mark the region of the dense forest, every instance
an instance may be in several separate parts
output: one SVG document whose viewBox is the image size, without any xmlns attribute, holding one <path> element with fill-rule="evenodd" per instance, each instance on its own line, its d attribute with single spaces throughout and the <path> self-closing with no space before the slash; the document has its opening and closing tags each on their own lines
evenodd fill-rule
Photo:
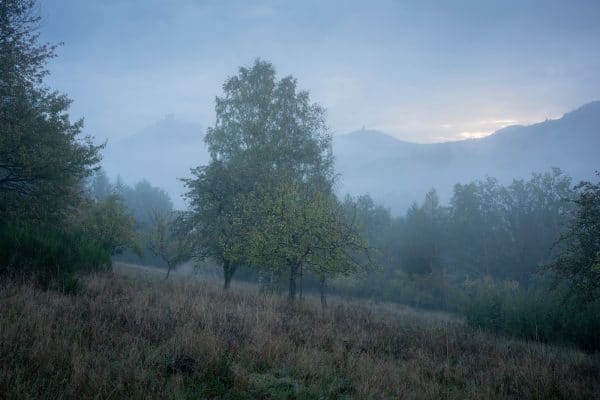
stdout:
<svg viewBox="0 0 600 400">
<path fill-rule="evenodd" d="M 477 182 L 455 184 L 449 203 L 442 203 L 434 189 L 398 217 L 366 195 L 339 197 L 338 181 L 325 112 L 291 75 L 279 78 L 272 63 L 258 59 L 226 80 L 215 102 L 215 121 L 205 136 L 211 161 L 192 170 L 192 177 L 183 179 L 186 188 L 185 209 L 175 209 L 168 193 L 145 180 L 130 186 L 119 178 L 111 180 L 101 167 L 103 145 L 83 133 L 83 121 L 69 118 L 70 98 L 47 85 L 48 63 L 56 54 L 56 45 L 40 43 L 34 0 L 1 1 L 0 5 L 0 281 L 26 285 L 76 298 L 88 288 L 90 276 L 110 272 L 115 260 L 160 267 L 167 279 L 183 264 L 199 269 L 216 268 L 222 276 L 222 291 L 236 292 L 232 281 L 241 280 L 265 296 L 284 296 L 291 307 L 300 307 L 307 297 L 317 295 L 324 314 L 330 306 L 331 296 L 411 306 L 418 310 L 443 311 L 464 319 L 468 325 L 504 336 L 577 347 L 594 353 L 600 349 L 600 175 L 595 182 L 575 182 L 558 168 L 533 172 L 530 177 L 504 185 L 492 177 Z M 9 388 L 0 375 L 0 388 Z M 223 305 L 235 300 L 228 296 Z M 1 316 L 2 323 L 13 317 Z"/>
</svg>

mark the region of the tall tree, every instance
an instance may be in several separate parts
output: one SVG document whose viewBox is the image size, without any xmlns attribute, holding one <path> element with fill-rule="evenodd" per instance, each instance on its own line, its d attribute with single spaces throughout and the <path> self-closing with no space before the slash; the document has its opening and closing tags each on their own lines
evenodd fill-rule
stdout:
<svg viewBox="0 0 600 400">
<path fill-rule="evenodd" d="M 224 96 L 216 98 L 216 122 L 214 127 L 209 128 L 205 139 L 213 160 L 219 160 L 227 164 L 232 163 L 242 166 L 249 163 L 257 174 L 267 174 L 274 170 L 291 171 L 300 179 L 318 175 L 331 179 L 333 174 L 333 158 L 331 152 L 331 137 L 326 130 L 324 109 L 317 104 L 311 103 L 308 92 L 297 90 L 297 82 L 291 75 L 277 81 L 274 66 L 258 59 L 251 68 L 241 67 L 237 76 L 230 77 L 223 86 Z"/>
<path fill-rule="evenodd" d="M 91 198 L 96 201 L 102 201 L 108 197 L 113 194 L 114 190 L 106 173 L 103 168 L 99 168 L 93 175 L 88 185 L 88 191 Z"/>
<path fill-rule="evenodd" d="M 467 184 L 455 184 L 454 193 L 450 203 L 450 219 L 449 246 L 451 250 L 448 257 L 453 269 L 462 275 L 471 276 L 500 276 L 504 270 L 506 258 L 503 256 L 509 252 L 510 234 L 502 200 L 504 189 L 493 177 Z"/>
<path fill-rule="evenodd" d="M 558 169 L 554 167 L 551 171 L 543 173 L 534 173 L 528 181 L 522 180 L 516 180 L 504 190 L 503 195 L 504 212 L 512 240 L 510 250 L 505 253 L 507 257 L 504 268 L 507 277 L 515 279 L 524 284 L 528 282 L 537 268 L 550 262 L 553 256 L 552 248 L 554 243 L 558 240 L 571 215 L 573 207 L 573 192 L 571 188 L 571 179 Z"/>
<path fill-rule="evenodd" d="M 244 179 L 244 169 L 235 170 L 235 167 L 218 160 L 213 160 L 209 165 L 196 168 L 191 171 L 195 178 L 183 180 L 188 188 L 186 196 L 191 210 L 183 214 L 183 220 L 191 238 L 192 254 L 196 260 L 203 260 L 209 258 L 222 265 L 225 291 L 229 288 L 233 275 L 241 262 L 237 248 L 240 246 L 241 237 L 236 228 L 235 219 L 239 217 L 235 205 L 236 197 L 243 193 L 249 181 Z"/>
<path fill-rule="evenodd" d="M 211 155 L 211 164 L 193 170 L 195 178 L 186 181 L 192 212 L 188 218 L 192 223 L 191 231 L 197 233 L 197 254 L 208 255 L 223 265 L 226 287 L 235 267 L 242 259 L 240 232 L 234 222 L 249 210 L 235 198 L 248 196 L 257 187 L 278 187 L 269 181 L 275 176 L 289 178 L 291 182 L 318 186 L 329 191 L 333 180 L 333 159 L 331 153 L 331 138 L 326 129 L 323 108 L 311 102 L 307 92 L 298 90 L 296 80 L 290 76 L 277 80 L 272 64 L 257 60 L 251 68 L 241 67 L 237 75 L 228 79 L 223 87 L 224 95 L 216 99 L 216 122 L 214 127 L 209 128 L 205 139 Z M 290 285 L 295 284 L 295 272 L 291 271 Z"/>
<path fill-rule="evenodd" d="M 49 89 L 43 81 L 47 73 L 46 64 L 55 54 L 55 45 L 40 44 L 38 29 L 40 17 L 35 14 L 35 0 L 4 0 L 0 4 L 0 215 L 11 216 L 43 218 L 63 215 L 81 200 L 83 179 L 89 176 L 99 161 L 99 147 L 94 145 L 90 137 L 81 137 L 82 121 L 71 122 L 67 113 L 71 101 L 64 95 Z"/>
<path fill-rule="evenodd" d="M 575 188 L 578 193 L 577 197 L 574 201 L 576 205 L 575 217 L 568 230 L 560 239 L 561 252 L 549 267 L 553 271 L 558 275 L 556 276 L 570 287 L 570 295 L 583 302 L 595 300 L 600 296 L 600 183 L 582 182 Z"/>
<path fill-rule="evenodd" d="M 414 204 L 408 209 L 405 219 L 404 230 L 404 234 L 399 243 L 403 256 L 403 264 L 404 268 L 409 274 L 424 275 L 431 274 L 435 269 L 440 267 L 442 260 L 441 250 L 444 231 L 443 233 L 445 213 L 439 203 L 439 199 L 435 190 L 433 190 L 427 193 L 424 201 L 421 206 Z"/>
</svg>

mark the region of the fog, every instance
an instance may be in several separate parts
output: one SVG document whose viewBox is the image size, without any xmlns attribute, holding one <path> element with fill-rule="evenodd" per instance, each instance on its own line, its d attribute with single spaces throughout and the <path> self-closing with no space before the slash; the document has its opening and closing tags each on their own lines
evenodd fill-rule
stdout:
<svg viewBox="0 0 600 400">
<path fill-rule="evenodd" d="M 128 137 L 152 128 L 168 115 L 181 122 L 197 124 L 197 141 L 192 141 L 202 155 L 201 138 L 214 121 L 214 100 L 226 78 L 258 57 L 274 63 L 280 76 L 294 75 L 317 103 L 327 108 L 327 122 L 332 133 L 337 136 L 365 128 L 375 130 L 398 139 L 418 143 L 440 142 L 486 136 L 508 125 L 531 124 L 557 117 L 599 97 L 600 87 L 600 56 L 596 49 L 600 46 L 600 5 L 594 1 L 506 1 L 491 5 L 475 1 L 405 3 L 386 1 L 365 4 L 361 2 L 301 2 L 286 4 L 279 2 L 126 1 L 92 2 L 56 0 L 40 3 L 43 20 L 41 35 L 50 42 L 65 42 L 52 64 L 50 82 L 75 99 L 71 115 L 85 117 L 85 130 L 100 140 L 108 139 L 107 159 L 113 148 Z M 390 197 L 410 195 L 401 205 L 374 187 L 358 185 L 352 177 L 346 179 L 349 190 L 368 190 L 391 207 L 401 209 L 415 198 L 412 190 L 390 193 Z M 165 165 L 145 165 L 145 177 L 168 189 L 178 205 L 181 185 L 163 178 Z M 106 167 L 112 175 L 119 174 L 132 181 L 141 177 L 109 161 Z M 175 175 L 181 178 L 196 161 L 176 161 Z M 160 145 L 176 146 L 180 138 L 165 131 Z M 346 165 L 345 154 L 339 154 L 340 162 Z M 364 152 L 379 152 L 374 148 L 366 147 Z M 493 169 L 481 173 L 497 174 Z"/>
<path fill-rule="evenodd" d="M 328 124 L 335 135 L 363 128 L 378 130 L 403 140 L 423 143 L 485 135 L 509 124 L 528 124 L 554 118 L 597 98 L 600 87 L 598 46 L 600 6 L 597 1 L 506 1 L 490 4 L 476 1 L 442 2 L 336 2 L 306 1 L 293 3 L 229 1 L 119 1 L 85 2 L 73 0 L 41 1 L 42 38 L 51 42 L 65 42 L 51 66 L 51 84 L 70 94 L 75 101 L 72 114 L 86 117 L 86 129 L 100 139 L 116 140 L 133 134 L 172 113 L 179 119 L 209 127 L 214 121 L 213 102 L 227 76 L 235 75 L 238 66 L 250 64 L 257 56 L 272 62 L 282 76 L 292 74 L 328 112 Z"/>
<path fill-rule="evenodd" d="M 383 398 L 464 399 L 595 398 L 600 391 L 600 111 L 600 1 L 365 1 L 61 0 L 0 0 L 0 392 L 4 398 L 89 398 L 350 399 Z"/>
<path fill-rule="evenodd" d="M 600 102 L 591 102 L 554 120 L 548 120 L 525 126 L 511 126 L 484 138 L 452 141 L 434 144 L 419 144 L 402 141 L 380 131 L 359 129 L 344 135 L 333 136 L 333 151 L 339 176 L 336 190 L 340 196 L 368 194 L 396 215 L 402 215 L 412 203 L 421 201 L 429 190 L 435 188 L 445 204 L 450 199 L 454 184 L 493 177 L 508 185 L 513 179 L 529 178 L 532 172 L 543 172 L 557 166 L 576 181 L 591 179 L 599 167 L 596 148 L 600 148 Z M 203 141 L 205 128 L 199 124 L 183 122 L 168 114 L 157 122 L 126 138 L 109 142 L 104 154 L 104 167 L 112 177 L 120 176 L 130 184 L 145 179 L 168 191 L 177 208 L 186 208 L 183 197 L 185 186 L 178 178 L 190 177 L 189 169 L 207 163 L 209 159 L 207 147 Z"/>
</svg>

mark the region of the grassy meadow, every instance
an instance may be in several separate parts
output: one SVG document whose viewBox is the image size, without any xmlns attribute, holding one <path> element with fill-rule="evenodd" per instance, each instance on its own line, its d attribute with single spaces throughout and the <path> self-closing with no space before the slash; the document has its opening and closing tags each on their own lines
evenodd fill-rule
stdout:
<svg viewBox="0 0 600 400">
<path fill-rule="evenodd" d="M 332 297 L 328 310 L 321 310 L 318 300 L 309 296 L 293 305 L 278 295 L 258 295 L 254 286 L 235 284 L 227 294 L 218 286 L 189 275 L 177 274 L 167 281 L 156 270 L 121 264 L 114 267 L 112 272 L 85 276 L 75 295 L 41 290 L 28 284 L 1 283 L 0 291 L 0 397 L 10 399 L 76 399 L 87 398 L 110 399 L 380 399 L 592 399 L 600 394 L 600 357 L 573 349 L 498 337 L 472 329 L 450 314 L 424 312 L 389 303 L 368 303 Z"/>
</svg>

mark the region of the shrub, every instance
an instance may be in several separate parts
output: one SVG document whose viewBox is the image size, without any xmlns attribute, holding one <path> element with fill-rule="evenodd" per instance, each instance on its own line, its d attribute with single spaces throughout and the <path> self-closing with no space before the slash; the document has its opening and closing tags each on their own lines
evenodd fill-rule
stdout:
<svg viewBox="0 0 600 400">
<path fill-rule="evenodd" d="M 530 288 L 522 289 L 516 282 L 510 281 L 497 282 L 490 280 L 480 280 L 465 282 L 465 298 L 462 309 L 468 323 L 474 326 L 491 331 L 543 342 L 552 342 L 570 345 L 575 345 L 587 350 L 596 351 L 600 350 L 600 337 L 596 334 L 600 329 L 600 299 L 583 305 L 565 296 L 567 291 L 563 288 L 552 289 L 544 280 L 537 281 Z"/>
<path fill-rule="evenodd" d="M 340 278 L 333 281 L 331 286 L 332 292 L 342 295 L 364 298 L 371 298 L 380 301 L 389 301 L 404 304 L 423 309 L 438 310 L 458 312 L 463 291 L 459 284 L 455 283 L 455 278 L 450 275 L 445 275 L 437 271 L 427 274 L 410 276 L 399 268 L 392 271 L 377 270 L 351 277 Z"/>
<path fill-rule="evenodd" d="M 73 292 L 77 290 L 76 275 L 109 269 L 111 265 L 111 257 L 126 248 L 136 248 L 136 242 L 133 233 L 133 220 L 117 196 L 110 196 L 103 201 L 87 204 L 75 211 L 69 219 L 59 222 L 29 221 L 12 219 L 0 225 L 0 274 L 13 277 L 33 277 L 45 288 L 56 284 L 62 291 Z"/>
<path fill-rule="evenodd" d="M 60 289 L 71 291 L 76 290 L 75 275 L 79 273 L 103 270 L 110 268 L 110 253 L 98 243 L 78 230 L 68 230 L 47 225 L 23 224 L 9 224 L 0 227 L 0 273 L 5 276 L 18 277 L 32 276 L 44 287 L 58 285 Z"/>
</svg>

